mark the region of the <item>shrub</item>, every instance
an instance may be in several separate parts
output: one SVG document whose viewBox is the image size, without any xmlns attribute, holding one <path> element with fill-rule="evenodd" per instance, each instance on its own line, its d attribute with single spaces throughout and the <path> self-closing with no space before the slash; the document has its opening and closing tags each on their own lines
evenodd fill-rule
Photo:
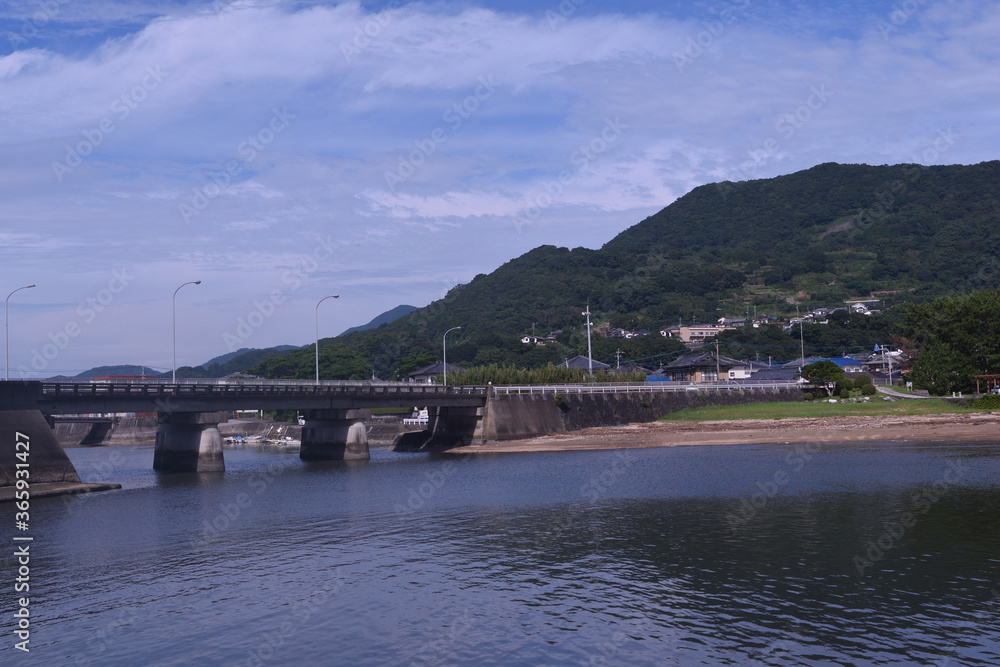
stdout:
<svg viewBox="0 0 1000 667">
<path fill-rule="evenodd" d="M 848 392 L 854 388 L 854 383 L 848 378 L 840 378 L 836 383 L 834 391 L 835 394 L 840 395 L 846 390 Z"/>
<path fill-rule="evenodd" d="M 861 387 L 861 392 L 863 396 L 872 396 L 876 394 L 877 390 L 875 386 L 870 383 L 870 378 L 868 383 Z"/>
<path fill-rule="evenodd" d="M 806 401 L 811 401 L 815 398 L 811 392 L 805 392 L 803 395 L 803 400 Z"/>
<path fill-rule="evenodd" d="M 839 397 L 842 399 L 850 399 L 851 390 L 845 387 L 841 389 L 839 393 Z"/>
<path fill-rule="evenodd" d="M 1000 410 L 1000 395 L 989 394 L 981 397 L 973 402 L 973 407 L 981 409 L 994 410 Z"/>
<path fill-rule="evenodd" d="M 855 388 L 862 389 L 866 386 L 872 386 L 872 380 L 870 376 L 861 374 L 854 379 Z"/>
</svg>

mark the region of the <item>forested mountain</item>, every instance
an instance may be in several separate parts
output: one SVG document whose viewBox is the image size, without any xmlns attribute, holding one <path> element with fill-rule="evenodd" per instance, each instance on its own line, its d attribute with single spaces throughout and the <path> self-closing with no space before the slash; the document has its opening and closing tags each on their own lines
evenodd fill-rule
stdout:
<svg viewBox="0 0 1000 667">
<path fill-rule="evenodd" d="M 416 310 L 416 307 L 408 305 L 400 305 L 375 317 L 366 324 L 349 328 L 340 334 L 341 335 L 354 332 L 370 330 L 393 321 Z"/>
<path fill-rule="evenodd" d="M 788 316 L 799 307 L 839 306 L 848 298 L 875 298 L 890 306 L 1000 285 L 1000 160 L 975 165 L 931 167 L 916 165 L 879 166 L 824 164 L 804 171 L 771 179 L 700 186 L 666 208 L 615 237 L 599 250 L 540 247 L 450 291 L 446 297 L 382 327 L 337 338 L 356 356 L 350 366 L 373 368 L 380 377 L 393 377 L 427 359 L 440 357 L 442 333 L 459 324 L 464 329 L 449 336 L 448 361 L 467 364 L 510 363 L 528 367 L 560 362 L 586 345 L 583 311 L 589 302 L 595 324 L 655 330 L 680 321 L 714 322 L 720 315 L 740 316 L 755 309 L 761 315 Z M 594 356 L 603 361 L 620 346 L 628 359 L 676 350 L 676 343 L 653 336 L 629 341 L 602 342 Z M 557 344 L 523 345 L 518 338 L 534 329 L 539 335 L 561 328 Z M 288 353 L 304 358 L 292 365 L 305 368 L 306 350 Z"/>
</svg>

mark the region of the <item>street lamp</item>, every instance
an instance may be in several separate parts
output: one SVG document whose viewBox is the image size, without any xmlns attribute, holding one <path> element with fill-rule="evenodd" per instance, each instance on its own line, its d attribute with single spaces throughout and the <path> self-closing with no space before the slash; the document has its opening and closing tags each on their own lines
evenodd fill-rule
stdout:
<svg viewBox="0 0 1000 667">
<path fill-rule="evenodd" d="M 318 316 L 318 309 L 320 304 L 324 301 L 331 298 L 335 299 L 340 297 L 338 295 L 330 295 L 323 298 L 316 304 L 315 311 L 316 340 L 315 361 L 315 374 L 316 378 L 315 381 L 318 386 L 320 381 L 319 370 L 319 339 Z"/>
<path fill-rule="evenodd" d="M 463 327 L 458 326 L 450 329 L 445 332 L 443 336 L 443 372 L 444 376 L 443 381 L 444 385 L 447 386 L 447 369 L 446 346 L 446 337 L 448 333 L 455 330 L 459 330 Z"/>
<path fill-rule="evenodd" d="M 172 325 L 173 355 L 172 378 L 172 383 L 176 384 L 176 296 L 178 291 L 183 287 L 190 284 L 200 285 L 201 281 L 199 280 L 182 283 L 175 291 L 172 298 Z"/>
<path fill-rule="evenodd" d="M 37 285 L 33 284 L 30 284 L 18 288 L 12 291 L 7 297 L 5 301 L 5 380 L 9 380 L 9 341 L 8 326 L 9 322 L 8 311 L 8 306 L 9 298 L 16 292 L 24 289 L 33 288 Z"/>
</svg>

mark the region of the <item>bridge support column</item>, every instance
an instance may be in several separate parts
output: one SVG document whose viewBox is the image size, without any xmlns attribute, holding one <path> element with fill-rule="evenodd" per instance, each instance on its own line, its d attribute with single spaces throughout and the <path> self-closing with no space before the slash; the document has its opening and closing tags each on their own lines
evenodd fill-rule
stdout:
<svg viewBox="0 0 1000 667">
<path fill-rule="evenodd" d="M 362 409 L 330 409 L 328 410 L 306 410 L 301 439 L 300 459 L 308 461 L 370 460 L 370 455 L 368 446 L 367 431 L 364 420 L 371 416 L 371 411 Z"/>
<path fill-rule="evenodd" d="M 225 470 L 222 446 L 222 438 L 217 424 L 228 420 L 228 412 L 175 412 L 158 414 L 159 425 L 156 436 L 153 469 L 163 472 L 220 472 Z"/>
</svg>

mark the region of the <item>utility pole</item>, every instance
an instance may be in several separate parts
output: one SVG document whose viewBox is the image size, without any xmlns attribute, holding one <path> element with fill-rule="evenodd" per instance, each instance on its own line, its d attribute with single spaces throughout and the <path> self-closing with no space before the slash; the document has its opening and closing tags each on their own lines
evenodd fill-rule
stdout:
<svg viewBox="0 0 1000 667">
<path fill-rule="evenodd" d="M 620 370 L 620 358 L 622 354 L 622 352 L 619 347 L 616 351 L 616 360 L 617 364 L 616 368 Z"/>
<path fill-rule="evenodd" d="M 593 377 L 593 366 L 591 342 L 591 324 L 589 306 L 589 302 L 588 302 L 586 311 L 581 314 L 586 316 L 586 320 L 588 344 L 588 360 L 589 374 Z"/>
<path fill-rule="evenodd" d="M 801 356 L 801 360 L 800 365 L 804 367 L 804 338 L 803 329 L 804 321 L 800 318 L 800 336 Z"/>
<path fill-rule="evenodd" d="M 716 351 L 716 382 L 719 382 L 720 369 L 719 350 L 719 344 L 718 340 L 715 341 Z"/>
</svg>

